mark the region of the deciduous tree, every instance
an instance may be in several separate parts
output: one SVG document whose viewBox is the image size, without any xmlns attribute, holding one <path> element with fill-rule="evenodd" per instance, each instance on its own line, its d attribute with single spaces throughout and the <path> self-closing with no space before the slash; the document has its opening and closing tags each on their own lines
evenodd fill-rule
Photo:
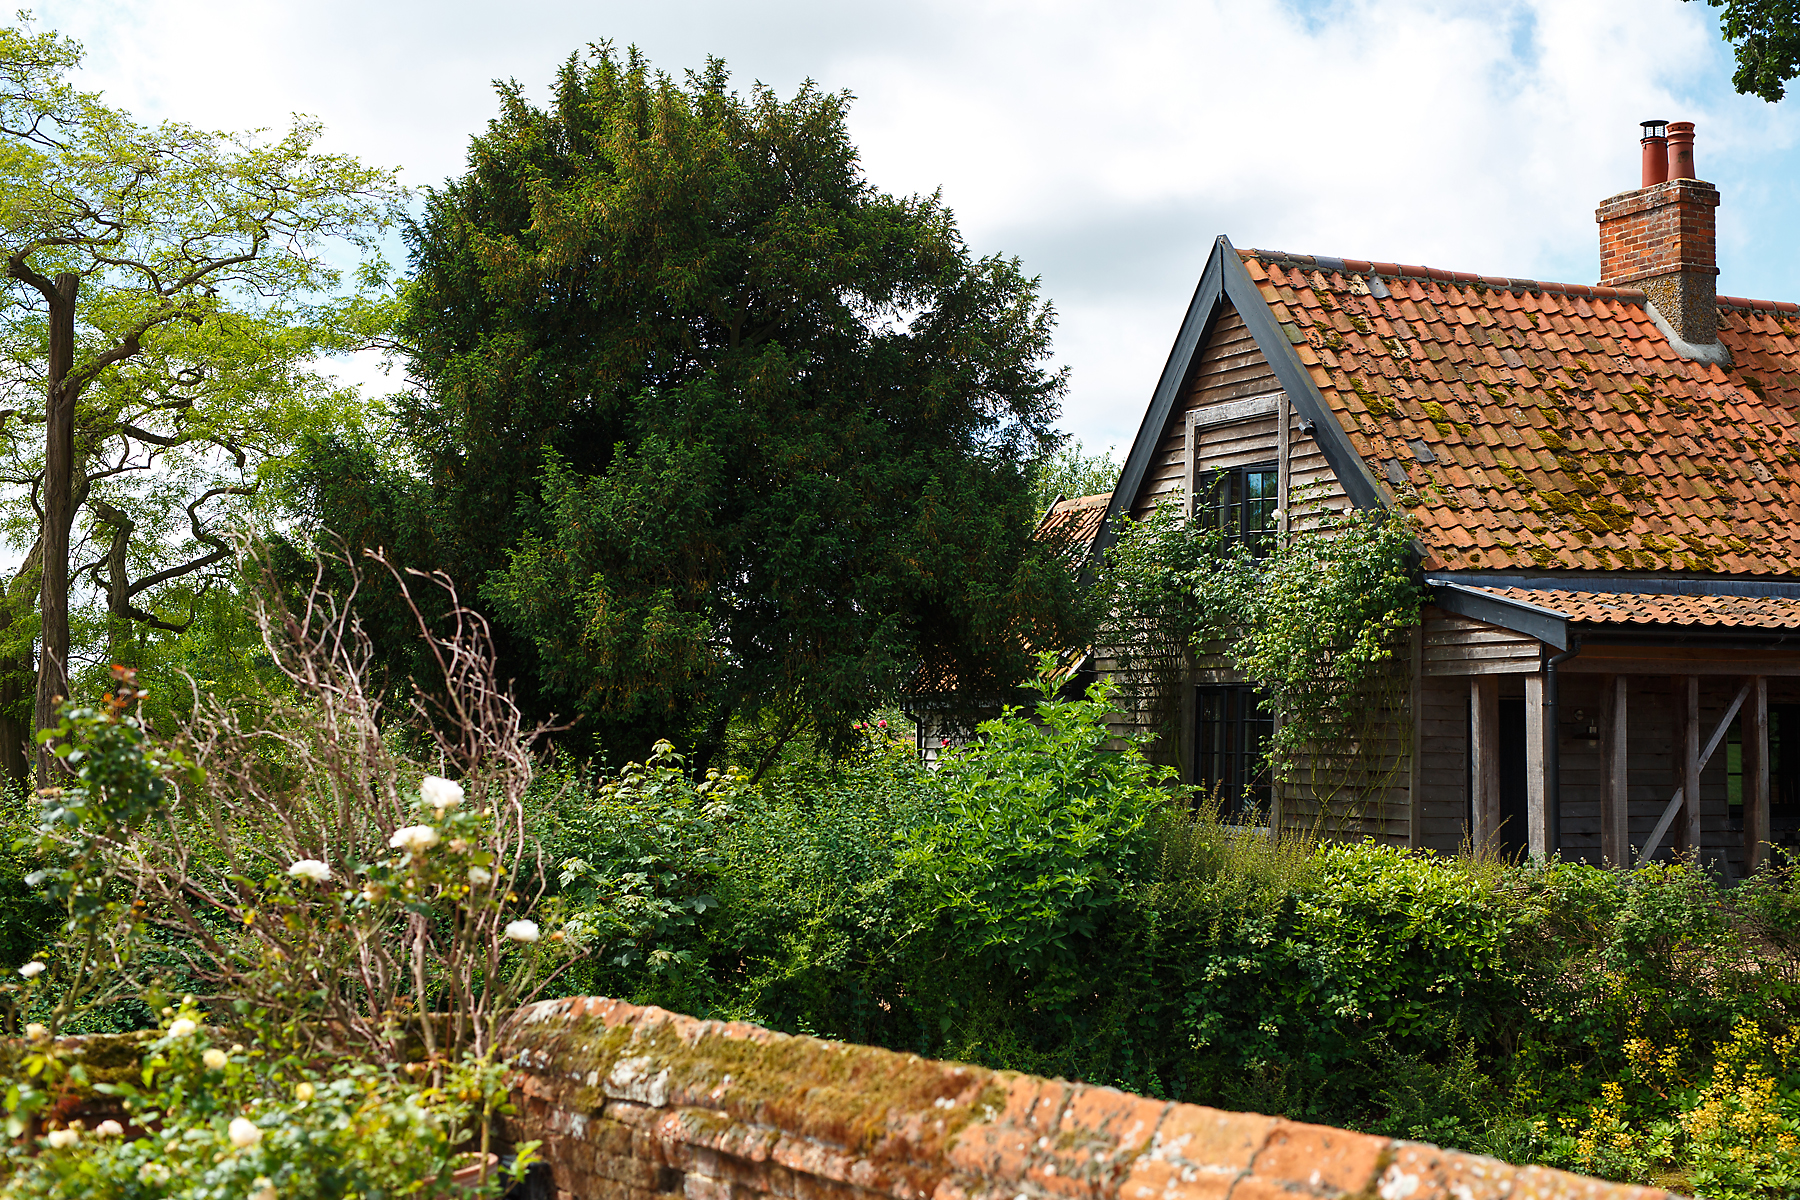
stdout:
<svg viewBox="0 0 1800 1200">
<path fill-rule="evenodd" d="M 1800 0 L 1704 0 L 1711 7 L 1720 9 L 1721 34 L 1733 46 L 1737 67 L 1732 80 L 1738 93 L 1756 96 L 1772 103 L 1784 98 L 1786 84 L 1800 73 Z"/>
<path fill-rule="evenodd" d="M 0 664 L 0 701 L 32 670 L 24 633 L 35 632 L 41 649 L 35 683 L 34 724 L 48 725 L 55 699 L 69 690 L 71 588 L 85 575 L 103 598 L 115 639 L 137 628 L 181 630 L 188 617 L 158 608 L 159 592 L 222 564 L 230 556 L 219 522 L 229 503 L 255 494 L 259 469 L 306 431 L 332 427 L 353 402 L 312 369 L 317 355 L 363 346 L 384 326 L 384 305 L 370 293 L 346 295 L 326 249 L 335 238 L 367 248 L 398 195 L 389 174 L 316 149 L 318 124 L 300 119 L 280 137 L 209 132 L 179 124 L 143 125 L 66 82 L 81 48 L 54 33 L 0 29 L 0 254 L 5 283 L 0 312 L 0 483 L 15 492 L 5 531 L 27 551 L 23 573 L 38 573 L 38 629 L 28 630 L 15 585 L 0 627 L 9 661 Z M 15 773 L 22 723 L 16 708 L 0 715 L 0 750 Z M 85 562 L 70 557 L 85 541 L 94 551 Z"/>
</svg>

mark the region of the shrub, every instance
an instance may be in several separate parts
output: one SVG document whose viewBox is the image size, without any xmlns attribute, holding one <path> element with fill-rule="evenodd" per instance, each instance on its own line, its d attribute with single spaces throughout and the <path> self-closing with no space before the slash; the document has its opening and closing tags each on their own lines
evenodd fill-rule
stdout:
<svg viewBox="0 0 1800 1200">
<path fill-rule="evenodd" d="M 87 1129 L 75 1122 L 11 1147 L 7 1196 L 27 1200 L 245 1197 L 254 1200 L 286 1196 L 319 1199 L 448 1193 L 450 1175 L 462 1162 L 459 1150 L 502 1095 L 499 1075 L 470 1059 L 429 1083 L 396 1069 L 351 1060 L 319 1068 L 238 1045 L 218 1045 L 196 1021 L 197 1010 L 182 1009 L 143 1047 L 141 1071 L 134 1080 L 94 1087 L 119 1099 L 126 1119 Z M 498 1171 L 463 1194 L 494 1196 L 529 1165 L 535 1147 L 527 1145 L 508 1170 Z M 36 1067 L 58 1070 L 58 1049 L 45 1042 L 36 1053 Z"/>
<path fill-rule="evenodd" d="M 1096 939 L 1101 921 L 1129 890 L 1154 842 L 1154 821 L 1169 809 L 1171 769 L 1145 760 L 1140 735 L 1116 750 L 1105 719 L 1112 710 L 1110 687 L 1096 683 L 1081 700 L 1062 698 L 1052 658 L 1044 657 L 1036 683 L 1039 695 L 1030 720 L 1011 707 L 1002 717 L 979 724 L 975 744 L 949 752 L 937 776 L 941 818 L 922 832 L 908 866 L 929 879 L 929 894 L 939 920 L 952 927 L 962 950 L 979 960 L 1001 961 L 1020 972 L 1041 972 L 1073 963 Z"/>
</svg>

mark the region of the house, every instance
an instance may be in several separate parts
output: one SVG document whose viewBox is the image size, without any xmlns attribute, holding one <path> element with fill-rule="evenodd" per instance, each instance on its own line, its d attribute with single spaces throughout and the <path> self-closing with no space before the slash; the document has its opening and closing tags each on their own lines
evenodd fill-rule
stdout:
<svg viewBox="0 0 1800 1200">
<path fill-rule="evenodd" d="M 1272 820 L 1451 851 L 1467 841 L 1615 865 L 1694 849 L 1727 875 L 1741 875 L 1800 827 L 1800 307 L 1717 295 L 1714 229 L 1718 190 L 1694 176 L 1692 123 L 1645 123 L 1643 184 L 1599 206 L 1600 283 L 1572 285 L 1237 247 L 1217 238 L 1093 544 L 1104 553 L 1119 521 L 1174 502 L 1191 518 L 1228 521 L 1231 534 L 1289 527 L 1302 494 L 1327 508 L 1400 506 L 1411 518 L 1432 600 L 1409 647 L 1396 656 L 1388 701 L 1371 706 L 1367 777 L 1350 781 L 1328 763 L 1297 784 L 1256 780 L 1257 748 L 1274 721 L 1248 681 L 1203 654 L 1184 663 L 1173 757 L 1185 780 L 1238 791 L 1262 785 Z"/>
</svg>

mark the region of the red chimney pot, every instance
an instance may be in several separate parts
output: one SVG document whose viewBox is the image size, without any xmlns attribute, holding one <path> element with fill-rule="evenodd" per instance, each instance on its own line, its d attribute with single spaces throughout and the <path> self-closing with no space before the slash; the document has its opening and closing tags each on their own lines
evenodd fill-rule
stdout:
<svg viewBox="0 0 1800 1200">
<path fill-rule="evenodd" d="M 1662 120 L 1647 120 L 1640 123 L 1643 129 L 1642 146 L 1642 187 L 1648 187 L 1665 182 L 1669 176 L 1667 122 Z"/>
<path fill-rule="evenodd" d="M 1673 122 L 1668 127 L 1668 179 L 1699 179 L 1694 164 L 1693 144 L 1695 126 L 1693 122 Z"/>
</svg>

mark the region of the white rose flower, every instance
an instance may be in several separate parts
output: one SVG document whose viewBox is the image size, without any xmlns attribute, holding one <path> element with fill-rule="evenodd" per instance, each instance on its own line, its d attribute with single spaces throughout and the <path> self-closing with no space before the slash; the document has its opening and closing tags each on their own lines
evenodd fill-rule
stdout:
<svg viewBox="0 0 1800 1200">
<path fill-rule="evenodd" d="M 161 1163 L 152 1161 L 142 1164 L 138 1171 L 138 1177 L 142 1183 L 152 1185 L 159 1185 L 167 1183 L 171 1176 L 169 1169 Z"/>
<path fill-rule="evenodd" d="M 168 1028 L 167 1037 L 182 1038 L 188 1037 L 195 1033 L 198 1027 L 195 1021 L 184 1017 L 174 1020 Z"/>
<path fill-rule="evenodd" d="M 43 962 L 34 960 L 18 968 L 18 973 L 26 979 L 34 979 L 46 970 L 46 966 Z"/>
<path fill-rule="evenodd" d="M 101 1122 L 95 1128 L 95 1135 L 101 1137 L 113 1137 L 122 1136 L 124 1132 L 123 1126 L 117 1120 L 109 1119 Z"/>
<path fill-rule="evenodd" d="M 524 919 L 511 922 L 505 927 L 504 936 L 508 939 L 525 943 L 534 943 L 539 940 L 540 932 L 538 925 L 534 921 Z"/>
<path fill-rule="evenodd" d="M 25 1033 L 28 1039 L 37 1040 L 47 1036 L 48 1032 L 47 1026 L 41 1023 L 32 1022 L 26 1025 L 25 1029 Z"/>
<path fill-rule="evenodd" d="M 463 802 L 465 794 L 463 788 L 454 781 L 434 776 L 426 776 L 422 783 L 420 790 L 423 800 L 441 816 L 446 810 L 456 808 Z"/>
<path fill-rule="evenodd" d="M 233 1118 L 228 1127 L 228 1136 L 233 1146 L 239 1149 L 248 1149 L 256 1147 L 262 1139 L 263 1131 L 251 1121 L 243 1117 Z"/>
<path fill-rule="evenodd" d="M 66 1148 L 74 1145 L 79 1141 L 80 1135 L 79 1131 L 72 1128 L 66 1128 L 51 1131 L 47 1136 L 47 1142 L 51 1148 Z"/>
<path fill-rule="evenodd" d="M 259 1176 L 252 1183 L 253 1190 L 248 1195 L 246 1200 L 278 1200 L 278 1192 L 268 1178 Z"/>
<path fill-rule="evenodd" d="M 469 868 L 467 876 L 470 883 L 478 886 L 488 884 L 492 878 L 490 871 L 478 866 Z"/>
<path fill-rule="evenodd" d="M 429 849 L 439 842 L 440 836 L 434 827 L 426 825 L 416 825 L 402 828 L 396 831 L 390 839 L 390 847 L 416 854 Z"/>
<path fill-rule="evenodd" d="M 209 1048 L 203 1054 L 203 1062 L 208 1069 L 216 1071 L 225 1069 L 229 1062 L 229 1058 L 225 1051 L 215 1048 Z"/>
<path fill-rule="evenodd" d="M 328 882 L 331 877 L 331 870 L 324 862 L 313 859 L 302 859 L 293 863 L 288 869 L 288 874 L 292 877 L 308 879 L 317 882 Z"/>
</svg>

